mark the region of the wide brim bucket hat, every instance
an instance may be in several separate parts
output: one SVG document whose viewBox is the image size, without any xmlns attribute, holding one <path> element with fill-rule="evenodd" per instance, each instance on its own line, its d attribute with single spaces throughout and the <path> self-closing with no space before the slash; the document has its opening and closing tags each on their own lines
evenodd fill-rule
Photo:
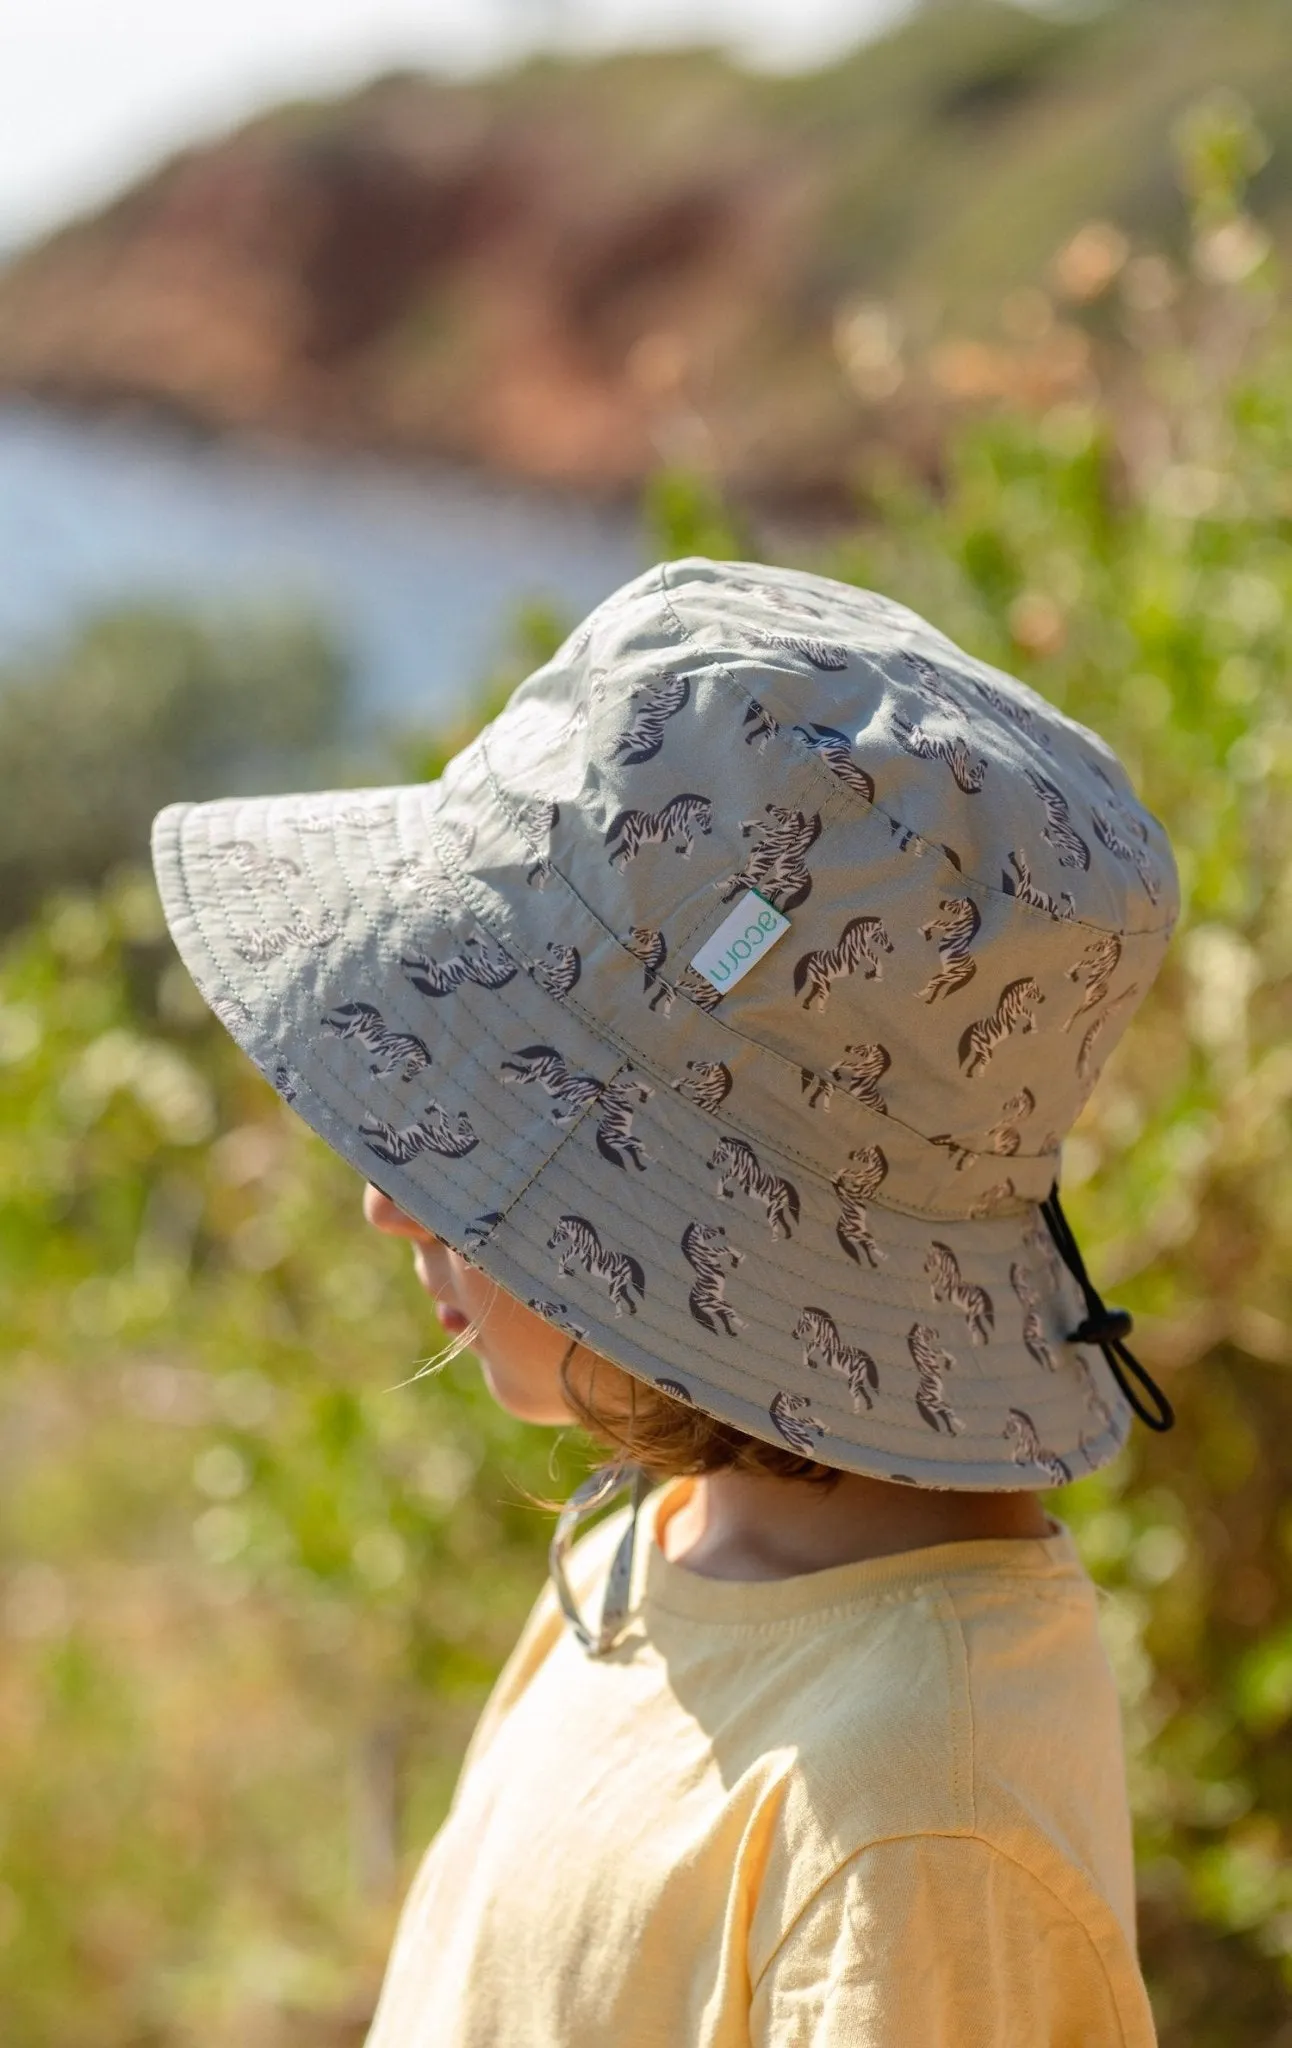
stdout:
<svg viewBox="0 0 1292 2048">
<path fill-rule="evenodd" d="M 154 862 L 169 928 L 199 990 L 236 1040 L 310 1127 L 411 1216 L 560 1329 L 643 1380 L 749 1434 L 840 1468 L 920 1485 L 988 1489 L 1048 1486 L 1105 1463 L 1124 1442 L 1131 1411 L 1099 1345 L 1070 1341 L 1088 1306 L 1043 1217 L 1066 1133 L 1157 970 L 1178 910 L 1170 845 L 1103 741 L 897 603 L 808 572 L 691 558 L 651 569 L 606 599 L 434 783 L 170 806 L 154 825 Z"/>
</svg>

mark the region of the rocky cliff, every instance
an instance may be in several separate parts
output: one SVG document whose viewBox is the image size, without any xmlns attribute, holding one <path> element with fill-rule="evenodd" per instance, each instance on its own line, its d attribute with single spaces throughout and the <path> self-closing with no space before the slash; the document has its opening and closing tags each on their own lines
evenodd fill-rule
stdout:
<svg viewBox="0 0 1292 2048">
<path fill-rule="evenodd" d="M 995 0 L 944 1 L 844 64 L 810 78 L 754 79 L 707 53 L 540 64 L 475 85 L 391 76 L 342 101 L 284 107 L 167 163 L 108 207 L 25 253 L 0 279 L 0 388 L 78 404 L 150 407 L 208 429 L 458 458 L 530 479 L 596 492 L 627 492 L 663 460 L 712 468 L 736 494 L 824 505 L 846 495 L 860 453 L 878 437 L 929 442 L 941 406 L 1024 381 L 1042 403 L 1078 386 L 1088 367 L 1092 305 L 1139 239 L 1180 241 L 1183 216 L 1170 171 L 1172 120 L 1197 92 L 1231 76 L 1277 140 L 1291 130 L 1283 0 L 1143 0 L 1080 19 L 1038 18 Z M 1055 284 L 1054 253 L 1094 218 L 1086 263 Z M 1276 149 L 1265 196 L 1278 217 L 1289 186 L 1286 154 Z"/>
</svg>

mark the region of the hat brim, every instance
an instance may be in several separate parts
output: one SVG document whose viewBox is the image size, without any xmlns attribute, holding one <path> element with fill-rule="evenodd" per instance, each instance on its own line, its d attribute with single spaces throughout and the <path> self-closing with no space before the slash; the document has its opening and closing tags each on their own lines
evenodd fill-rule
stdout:
<svg viewBox="0 0 1292 2048">
<path fill-rule="evenodd" d="M 925 1486 L 985 1490 L 1047 1487 L 1105 1464 L 1125 1442 L 1130 1413 L 1099 1353 L 1065 1341 L 1082 1308 L 1034 1209 L 986 1220 L 929 1219 L 869 1201 L 845 1217 L 835 1182 L 743 1126 L 728 1100 L 703 1106 L 684 1092 L 685 1078 L 598 1027 L 598 1012 L 486 930 L 428 829 L 434 785 L 170 806 L 154 824 L 153 857 L 164 909 L 179 952 L 213 1011 L 294 1110 L 342 1157 L 509 1292 L 616 1364 L 746 1433 L 849 1471 Z"/>
</svg>

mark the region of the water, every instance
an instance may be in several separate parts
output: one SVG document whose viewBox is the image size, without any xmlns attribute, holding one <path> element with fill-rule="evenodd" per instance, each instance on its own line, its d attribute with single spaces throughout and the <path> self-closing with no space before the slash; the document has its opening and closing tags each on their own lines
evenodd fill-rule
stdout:
<svg viewBox="0 0 1292 2048">
<path fill-rule="evenodd" d="M 645 543 L 632 517 L 487 482 L 456 472 L 410 473 L 371 461 L 266 454 L 166 437 L 160 432 L 65 417 L 30 406 L 0 406 L 0 660 L 61 639 L 86 612 L 139 599 L 181 600 L 207 610 L 288 599 L 309 604 L 331 625 L 353 660 L 360 703 L 385 716 L 428 723 L 462 708 L 506 642 L 517 604 L 541 596 L 575 619 L 646 564 Z"/>
</svg>

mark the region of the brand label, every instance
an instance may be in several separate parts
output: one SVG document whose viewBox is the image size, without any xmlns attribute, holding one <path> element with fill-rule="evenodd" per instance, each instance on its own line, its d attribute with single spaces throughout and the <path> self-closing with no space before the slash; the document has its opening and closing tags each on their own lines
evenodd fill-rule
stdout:
<svg viewBox="0 0 1292 2048">
<path fill-rule="evenodd" d="M 745 893 L 717 930 L 693 957 L 690 964 L 718 990 L 724 992 L 743 978 L 789 929 L 789 920 L 757 893 L 751 890 Z"/>
</svg>

